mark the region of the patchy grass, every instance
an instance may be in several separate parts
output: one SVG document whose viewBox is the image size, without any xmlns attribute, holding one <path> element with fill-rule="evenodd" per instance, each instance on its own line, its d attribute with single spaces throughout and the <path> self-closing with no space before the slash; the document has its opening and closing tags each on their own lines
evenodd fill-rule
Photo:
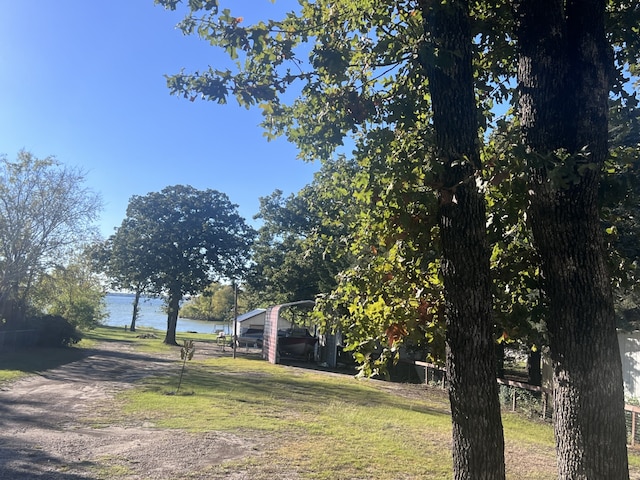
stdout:
<svg viewBox="0 0 640 480">
<path fill-rule="evenodd" d="M 263 480 L 275 478 L 323 479 L 448 479 L 452 477 L 451 458 L 451 424 L 447 395 L 440 389 L 423 386 L 405 386 L 376 381 L 358 380 L 352 377 L 272 364 L 243 356 L 233 359 L 228 356 L 200 356 L 197 342 L 194 360 L 187 364 L 183 381 L 184 394 L 175 394 L 178 377 L 150 377 L 133 389 L 123 392 L 97 415 L 96 426 L 135 422 L 164 428 L 201 433 L 216 431 L 228 432 L 253 442 L 255 448 L 251 455 L 211 467 L 211 478 L 224 478 L 244 472 L 248 478 Z M 81 358 L 83 349 L 98 342 L 125 342 L 137 349 L 171 354 L 180 362 L 180 348 L 163 345 L 164 333 L 145 329 L 130 333 L 115 327 L 100 327 L 87 333 L 80 346 L 68 349 L 39 350 L 37 354 L 17 351 L 0 355 L 0 381 L 15 375 L 38 372 Z M 552 425 L 503 411 L 507 476 L 511 480 L 526 479 L 551 480 L 557 477 Z M 631 448 L 629 458 L 633 478 L 640 478 L 640 453 Z M 179 334 L 176 340 L 192 339 L 198 342 L 215 342 L 214 334 Z M 114 471 L 104 473 L 115 478 L 127 472 Z M 139 338 L 138 334 L 155 333 L 157 338 Z"/>
<path fill-rule="evenodd" d="M 153 422 L 157 427 L 185 429 L 196 432 L 213 430 L 239 432 L 271 440 L 263 455 L 235 462 L 235 468 L 268 471 L 273 462 L 287 466 L 304 478 L 328 479 L 343 478 L 415 478 L 434 479 L 451 477 L 450 434 L 450 418 L 442 395 L 420 399 L 399 397 L 375 387 L 375 382 L 357 380 L 353 378 L 308 371 L 291 367 L 275 366 L 259 360 L 219 358 L 189 364 L 183 381 L 186 389 L 195 393 L 189 396 L 166 395 L 176 387 L 174 378 L 156 378 L 146 381 L 143 388 L 123 393 L 124 417 Z"/>
<path fill-rule="evenodd" d="M 640 449 L 637 445 L 633 447 L 629 447 L 629 453 L 628 458 L 630 467 L 636 470 L 638 475 L 633 478 L 640 478 Z"/>
<path fill-rule="evenodd" d="M 170 353 L 177 350 L 179 356 L 179 347 L 163 344 L 166 333 L 167 332 L 151 328 L 139 327 L 133 332 L 120 327 L 106 326 L 101 326 L 84 333 L 85 338 L 93 341 L 114 342 L 121 342 L 129 344 L 139 350 L 144 352 L 153 353 Z M 214 342 L 217 337 L 213 334 L 198 333 L 176 332 L 176 342 L 181 345 L 184 340 L 193 340 L 197 342 Z"/>
<path fill-rule="evenodd" d="M 258 440 L 260 453 L 220 465 L 212 472 L 223 477 L 226 472 L 250 472 L 254 479 L 282 478 L 283 472 L 277 465 L 288 465 L 298 478 L 321 479 L 387 478 L 402 479 L 439 479 L 452 477 L 450 443 L 451 431 L 448 398 L 437 388 L 407 386 L 410 395 L 403 395 L 403 387 L 394 388 L 391 384 L 317 372 L 243 358 L 217 358 L 194 361 L 188 365 L 183 383 L 190 396 L 166 395 L 175 389 L 176 378 L 149 378 L 141 388 L 124 393 L 120 398 L 124 405 L 123 416 L 151 422 L 159 427 L 182 429 L 195 432 L 228 431 Z M 513 480 L 523 479 L 551 480 L 557 478 L 554 441 L 552 425 L 508 412 L 503 412 L 507 478 Z M 640 458 L 632 451 L 630 457 L 631 470 L 636 472 Z"/>
</svg>

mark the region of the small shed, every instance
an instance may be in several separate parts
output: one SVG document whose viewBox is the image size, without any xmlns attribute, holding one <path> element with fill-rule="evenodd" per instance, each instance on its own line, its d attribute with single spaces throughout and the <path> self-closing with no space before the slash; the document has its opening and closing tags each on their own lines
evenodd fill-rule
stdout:
<svg viewBox="0 0 640 480">
<path fill-rule="evenodd" d="M 265 327 L 265 321 L 267 309 L 260 308 L 251 311 L 237 317 L 235 331 L 239 337 L 244 332 L 250 329 L 263 331 Z M 291 323 L 285 319 L 280 318 L 278 324 L 278 329 L 282 330 L 291 328 Z"/>
</svg>

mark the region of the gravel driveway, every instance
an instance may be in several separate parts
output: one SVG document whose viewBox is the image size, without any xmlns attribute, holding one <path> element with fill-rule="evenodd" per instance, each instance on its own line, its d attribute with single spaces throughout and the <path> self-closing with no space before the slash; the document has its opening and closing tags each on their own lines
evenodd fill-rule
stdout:
<svg viewBox="0 0 640 480">
<path fill-rule="evenodd" d="M 103 429 L 89 423 L 116 393 L 133 386 L 136 381 L 149 375 L 176 374 L 180 365 L 178 359 L 160 355 L 136 353 L 123 343 L 101 343 L 97 348 L 89 350 L 83 359 L 37 375 L 30 376 L 0 387 L 0 480 L 62 480 L 127 479 L 172 480 L 182 478 L 216 478 L 205 474 L 208 466 L 216 465 L 225 460 L 241 457 L 251 451 L 255 442 L 226 433 L 214 432 L 196 434 L 156 428 L 152 425 L 133 420 L 124 424 L 113 424 Z M 237 479 L 246 477 L 233 475 Z"/>
</svg>

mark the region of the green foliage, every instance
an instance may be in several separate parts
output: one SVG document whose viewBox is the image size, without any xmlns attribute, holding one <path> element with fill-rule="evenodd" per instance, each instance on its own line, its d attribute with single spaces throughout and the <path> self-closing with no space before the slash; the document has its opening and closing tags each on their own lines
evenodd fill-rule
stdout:
<svg viewBox="0 0 640 480">
<path fill-rule="evenodd" d="M 195 352 L 195 346 L 193 340 L 184 340 L 183 344 L 181 348 L 181 358 L 183 362 L 180 374 L 179 381 L 176 391 L 176 393 L 179 393 L 184 373 L 187 360 L 192 360 Z"/>
<path fill-rule="evenodd" d="M 438 190 L 442 191 L 443 160 L 435 153 L 429 85 L 425 81 L 425 68 L 434 62 L 450 63 L 459 52 L 438 52 L 424 30 L 423 14 L 412 1 L 301 1 L 299 10 L 280 18 L 248 25 L 216 2 L 213 9 L 201 12 L 191 5 L 180 27 L 187 34 L 198 35 L 237 60 L 235 69 L 215 69 L 167 77 L 172 94 L 224 103 L 232 96 L 243 106 L 258 105 L 264 113 L 267 136 L 285 135 L 298 146 L 302 159 L 327 161 L 310 188 L 286 200 L 277 193 L 263 201 L 261 214 L 267 223 L 256 246 L 256 267 L 250 280 L 252 289 L 273 302 L 320 294 L 318 316 L 327 329 L 340 328 L 359 360 L 374 359 L 364 370 L 374 373 L 399 352 L 399 345 L 424 347 L 430 341 L 437 342 L 425 354 L 442 359 L 443 314 L 442 287 L 438 260 L 441 254 L 437 222 Z M 513 101 L 517 60 L 511 2 L 471 2 L 471 25 L 476 97 L 484 141 L 483 170 L 475 179 L 487 199 L 495 302 L 496 338 L 518 339 L 528 344 L 544 342 L 546 306 L 540 284 L 540 262 L 533 245 L 526 214 L 529 198 L 526 173 L 531 166 L 547 168 L 557 185 L 572 186 L 595 168 L 586 154 L 570 155 L 562 149 L 545 158 L 528 154 L 522 146 L 520 124 L 511 113 L 496 118 L 495 106 Z M 604 183 L 618 182 L 637 156 L 637 110 L 626 79 L 638 73 L 638 9 L 630 4 L 608 3 L 607 27 L 616 58 L 617 76 L 612 117 L 613 173 Z M 634 236 L 637 216 L 618 208 L 606 221 L 617 283 L 630 285 L 635 277 Z M 348 177 L 332 170 L 335 152 L 353 146 L 353 162 Z M 318 283 L 309 271 L 331 273 L 335 279 Z M 315 259 L 319 251 L 338 268 L 328 268 Z M 171 9 L 180 2 L 157 0 Z"/>
<path fill-rule="evenodd" d="M 484 167 L 481 183 L 487 202 L 487 230 L 492 248 L 491 267 L 493 280 L 494 316 L 496 323 L 496 337 L 521 342 L 526 345 L 547 343 L 544 337 L 547 308 L 542 294 L 540 262 L 534 246 L 531 231 L 527 221 L 528 189 L 525 163 L 526 158 L 519 141 L 519 121 L 508 113 L 496 123 L 496 127 L 489 137 L 482 152 Z"/>
<path fill-rule="evenodd" d="M 296 295 L 324 294 L 319 302 L 319 317 L 327 329 L 341 328 L 348 344 L 363 359 L 381 359 L 370 371 L 383 367 L 388 357 L 396 357 L 405 338 L 405 346 L 427 354 L 424 346 L 435 338 L 440 345 L 429 354 L 442 359 L 442 283 L 438 273 L 440 249 L 437 240 L 437 190 L 442 187 L 442 163 L 430 146 L 433 138 L 430 115 L 430 96 L 423 67 L 432 53 L 425 41 L 422 14 L 409 2 L 322 2 L 302 2 L 300 10 L 277 20 L 246 26 L 228 11 L 216 10 L 199 17 L 190 11 L 180 26 L 186 34 L 197 34 L 239 60 L 234 71 L 210 69 L 204 73 L 180 74 L 167 78 L 172 94 L 223 102 L 234 96 L 241 105 L 258 105 L 263 111 L 268 136 L 285 135 L 298 146 L 301 158 L 328 161 L 310 189 L 285 201 L 276 195 L 262 204 L 267 223 L 280 226 L 273 231 L 263 230 L 256 248 L 256 274 L 252 276 L 253 288 L 272 298 L 294 299 Z M 333 156 L 348 136 L 355 147 L 350 176 Z M 487 10 L 482 12 L 482 21 L 498 33 L 500 21 Z M 285 213 L 296 213 L 301 230 L 293 230 Z M 332 281 L 317 282 L 311 272 L 328 272 Z M 492 95 L 504 95 L 504 91 L 486 91 L 487 103 Z M 292 91 L 300 94 L 295 98 L 285 94 Z M 501 32 L 504 49 L 509 46 Z M 511 58 L 506 51 L 499 59 Z M 327 258 L 334 267 L 325 267 Z"/>
<path fill-rule="evenodd" d="M 211 189 L 201 191 L 189 186 L 176 185 L 167 187 L 161 191 L 131 198 L 127 210 L 127 216 L 117 231 L 107 242 L 103 259 L 107 258 L 107 273 L 138 286 L 146 288 L 153 293 L 168 295 L 167 307 L 168 317 L 167 343 L 175 344 L 175 329 L 180 301 L 185 294 L 196 294 L 204 290 L 216 276 L 231 279 L 242 277 L 248 261 L 249 249 L 255 233 L 237 213 L 237 208 L 225 194 Z"/>
<path fill-rule="evenodd" d="M 640 110 L 636 96 L 622 95 L 613 101 L 610 111 L 610 137 L 611 147 L 610 156 L 605 166 L 600 191 L 602 207 L 602 218 L 605 230 L 605 239 L 609 256 L 609 268 L 613 278 L 614 291 L 618 306 L 619 320 L 628 327 L 638 321 L 631 321 L 627 312 L 631 313 L 638 302 L 640 278 L 640 247 L 637 240 L 640 234 L 640 151 Z"/>
<path fill-rule="evenodd" d="M 551 414 L 550 411 L 544 412 L 541 394 L 537 394 L 520 388 L 501 385 L 499 391 L 500 401 L 505 409 L 512 409 L 515 402 L 516 411 L 524 413 L 528 418 L 541 420 L 543 412 L 550 418 Z M 552 405 L 546 407 L 551 409 Z"/>
<path fill-rule="evenodd" d="M 348 180 L 350 184 L 345 200 L 350 204 L 345 216 L 349 232 L 341 240 L 345 246 L 342 255 L 349 260 L 349 267 L 338 273 L 338 287 L 318 300 L 318 314 L 328 330 L 340 328 L 349 349 L 362 364 L 363 374 L 383 373 L 390 359 L 397 360 L 401 347 L 421 359 L 444 361 L 442 283 L 439 270 L 440 245 L 437 239 L 437 196 L 425 183 L 428 175 L 419 150 L 428 151 L 422 141 L 431 134 L 426 125 L 423 131 L 395 133 L 383 128 L 377 131 L 369 142 L 362 142 L 356 152 L 357 168 Z"/>
<path fill-rule="evenodd" d="M 123 223 L 137 241 L 140 249 L 145 252 L 143 268 L 148 269 L 153 291 L 157 293 L 174 289 L 182 295 L 189 293 L 198 293 L 209 285 L 212 274 L 233 278 L 241 276 L 247 260 L 248 251 L 253 235 L 252 230 L 237 213 L 237 206 L 231 203 L 225 194 L 212 190 L 199 191 L 189 186 L 176 185 L 142 196 L 132 196 L 127 209 L 127 217 Z"/>
<path fill-rule="evenodd" d="M 212 283 L 201 293 L 190 299 L 181 307 L 180 316 L 186 318 L 200 320 L 222 322 L 227 322 L 233 319 L 234 315 L 234 290 L 233 286 L 216 283 Z"/>
<path fill-rule="evenodd" d="M 119 290 L 129 290 L 141 294 L 151 289 L 151 277 L 153 270 L 153 256 L 140 241 L 139 234 L 134 223 L 126 218 L 115 233 L 102 243 L 91 246 L 91 256 L 96 270 L 102 271 L 111 283 L 112 288 Z"/>
<path fill-rule="evenodd" d="M 35 329 L 38 333 L 38 337 L 37 346 L 42 347 L 65 347 L 70 346 L 80 341 L 82 337 L 74 325 L 65 318 L 57 315 L 45 315 L 43 316 L 35 317 L 28 319 L 26 326 L 30 329 Z"/>
<path fill-rule="evenodd" d="M 76 327 L 87 329 L 96 327 L 107 316 L 104 301 L 105 292 L 97 275 L 92 272 L 90 264 L 85 255 L 80 255 L 75 257 L 74 261 L 65 267 L 59 266 L 40 278 L 38 284 L 34 287 L 32 304 L 36 310 L 55 316 L 63 317 Z"/>
<path fill-rule="evenodd" d="M 0 318 L 10 322 L 18 322 L 25 313 L 31 300 L 32 288 L 47 271 L 66 261 L 78 246 L 91 239 L 94 233 L 93 223 L 101 206 L 100 197 L 84 187 L 85 173 L 78 169 L 64 166 L 53 157 L 39 159 L 27 151 L 20 151 L 14 163 L 0 155 L 0 257 Z"/>
<path fill-rule="evenodd" d="M 335 162 L 325 164 L 315 176 L 313 182 L 298 193 L 285 199 L 280 191 L 274 192 L 271 196 L 261 199 L 260 213 L 256 216 L 265 222 L 259 231 L 259 236 L 254 246 L 254 266 L 247 279 L 250 293 L 259 298 L 260 305 L 313 299 L 320 293 L 330 291 L 336 284 L 335 275 L 348 265 L 351 260 L 347 249 L 351 216 L 354 212 L 352 179 L 358 169 L 355 163 L 340 159 Z"/>
</svg>

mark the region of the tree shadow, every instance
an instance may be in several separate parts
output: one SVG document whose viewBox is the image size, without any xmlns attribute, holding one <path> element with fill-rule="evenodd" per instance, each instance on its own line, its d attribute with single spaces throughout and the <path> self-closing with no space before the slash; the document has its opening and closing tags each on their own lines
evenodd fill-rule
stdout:
<svg viewBox="0 0 640 480">
<path fill-rule="evenodd" d="M 94 480 L 94 476 L 82 473 L 72 473 L 73 470 L 87 470 L 95 467 L 95 463 L 85 461 L 69 463 L 46 453 L 36 445 L 25 443 L 18 444 L 14 441 L 8 440 L 4 441 L 0 440 L 0 478 L 10 480 Z"/>
<path fill-rule="evenodd" d="M 144 353 L 108 350 L 95 348 L 83 350 L 84 354 L 79 360 L 54 368 L 42 371 L 34 371 L 38 377 L 27 380 L 24 387 L 19 383 L 3 388 L 0 392 L 0 425 L 5 430 L 9 424 L 14 428 L 41 428 L 55 430 L 61 430 L 61 425 L 73 418 L 75 407 L 91 401 L 91 391 L 112 392 L 125 385 L 131 385 L 149 376 L 173 374 L 179 365 L 176 359 L 166 358 Z M 0 431 L 0 441 L 5 436 Z"/>
</svg>

